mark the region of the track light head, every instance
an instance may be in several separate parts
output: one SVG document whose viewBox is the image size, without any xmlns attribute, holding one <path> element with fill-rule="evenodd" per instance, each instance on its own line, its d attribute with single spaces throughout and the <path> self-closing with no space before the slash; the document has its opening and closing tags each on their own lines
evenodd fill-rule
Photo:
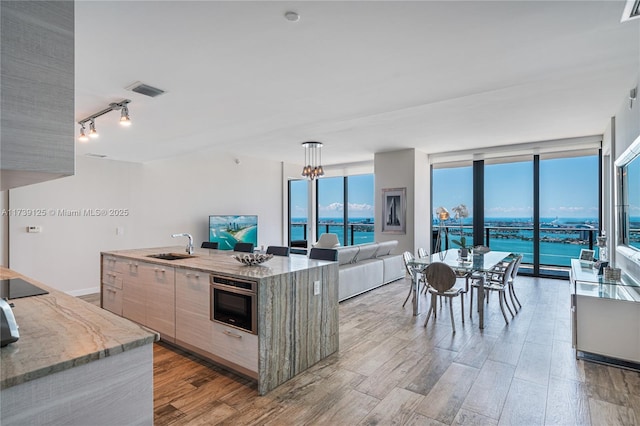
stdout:
<svg viewBox="0 0 640 426">
<path fill-rule="evenodd" d="M 85 127 L 86 126 L 82 125 L 80 130 L 80 134 L 78 138 L 79 141 L 83 142 L 87 142 L 89 139 L 85 133 Z"/>
<path fill-rule="evenodd" d="M 127 104 L 123 105 L 121 109 L 121 113 L 120 124 L 123 126 L 127 127 L 131 125 L 131 121 L 129 115 L 128 109 L 126 105 Z"/>
<path fill-rule="evenodd" d="M 95 127 L 95 123 L 93 118 L 92 120 L 91 118 L 90 123 L 89 137 L 94 139 L 98 137 L 99 135 Z"/>
</svg>

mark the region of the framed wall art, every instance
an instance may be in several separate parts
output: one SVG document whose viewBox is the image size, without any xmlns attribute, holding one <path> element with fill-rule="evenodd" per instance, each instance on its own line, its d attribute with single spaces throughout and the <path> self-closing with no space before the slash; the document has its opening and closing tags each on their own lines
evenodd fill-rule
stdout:
<svg viewBox="0 0 640 426">
<path fill-rule="evenodd" d="M 385 233 L 406 234 L 406 188 L 388 188 L 386 189 L 382 189 L 382 232 Z"/>
</svg>

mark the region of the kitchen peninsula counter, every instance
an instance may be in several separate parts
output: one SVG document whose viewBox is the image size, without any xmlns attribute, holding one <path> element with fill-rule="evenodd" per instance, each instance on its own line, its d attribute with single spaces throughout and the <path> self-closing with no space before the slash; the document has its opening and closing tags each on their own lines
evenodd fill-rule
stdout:
<svg viewBox="0 0 640 426">
<path fill-rule="evenodd" d="M 257 381 L 259 394 L 263 395 L 338 350 L 338 262 L 308 259 L 305 255 L 276 256 L 260 265 L 246 266 L 232 257 L 235 252 L 196 248 L 191 258 L 164 260 L 148 256 L 163 253 L 187 254 L 184 246 L 171 246 L 101 252 L 101 307 L 158 331 L 163 340 L 209 359 L 234 371 Z M 225 323 L 212 320 L 213 314 L 211 275 L 255 282 L 257 331 L 253 332 Z"/>
<path fill-rule="evenodd" d="M 0 279 L 20 278 L 50 292 L 43 295 L 12 299 L 14 315 L 19 328 L 19 340 L 0 349 L 1 424 L 72 424 L 113 422 L 115 417 L 124 421 L 151 424 L 153 420 L 152 357 L 152 343 L 158 339 L 158 334 L 139 325 L 6 268 L 0 267 Z M 111 416 L 101 420 L 100 413 Z M 117 407 L 120 413 L 111 413 Z"/>
<path fill-rule="evenodd" d="M 204 272 L 216 272 L 240 278 L 246 278 L 261 279 L 322 266 L 332 263 L 327 261 L 308 259 L 305 255 L 276 256 L 262 264 L 249 267 L 235 260 L 231 255 L 238 254 L 244 254 L 231 251 L 195 248 L 193 257 L 174 260 L 164 260 L 148 256 L 163 253 L 173 253 L 187 255 L 184 245 L 164 247 L 134 249 L 102 252 L 103 255 L 110 255 L 122 258 L 178 268 L 184 268 Z"/>
</svg>

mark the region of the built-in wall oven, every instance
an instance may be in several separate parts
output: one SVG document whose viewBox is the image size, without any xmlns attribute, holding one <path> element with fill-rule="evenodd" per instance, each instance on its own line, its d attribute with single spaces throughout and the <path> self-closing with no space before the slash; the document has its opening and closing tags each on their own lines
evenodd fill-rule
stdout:
<svg viewBox="0 0 640 426">
<path fill-rule="evenodd" d="M 210 317 L 212 321 L 222 323 L 257 335 L 257 282 L 215 274 L 210 275 L 211 290 L 210 292 L 211 310 Z"/>
</svg>

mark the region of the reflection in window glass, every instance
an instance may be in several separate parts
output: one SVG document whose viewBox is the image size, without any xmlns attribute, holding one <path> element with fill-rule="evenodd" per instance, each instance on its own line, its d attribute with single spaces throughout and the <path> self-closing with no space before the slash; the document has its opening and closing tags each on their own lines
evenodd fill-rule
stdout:
<svg viewBox="0 0 640 426">
<path fill-rule="evenodd" d="M 318 218 L 317 238 L 324 233 L 336 233 L 341 244 L 346 245 L 344 227 L 344 177 L 330 177 L 328 178 L 322 178 L 317 180 L 318 202 L 317 200 Z"/>
<path fill-rule="evenodd" d="M 553 158 L 540 160 L 540 266 L 570 266 L 570 259 L 579 257 L 580 250 L 589 248 L 590 239 L 595 242 L 599 228 L 599 178 L 598 155 L 569 158 Z"/>
<path fill-rule="evenodd" d="M 347 244 L 351 245 L 372 242 L 375 240 L 374 231 L 374 174 L 350 176 L 347 178 L 348 196 L 348 211 Z"/>
<path fill-rule="evenodd" d="M 533 263 L 533 161 L 520 161 L 507 163 L 485 165 L 484 185 L 485 205 L 484 217 L 485 231 L 485 240 L 488 234 L 489 246 L 492 250 L 523 254 L 523 263 Z"/>
<path fill-rule="evenodd" d="M 473 245 L 472 231 L 473 181 L 473 167 L 469 166 L 449 168 L 434 168 L 432 175 L 432 194 L 434 245 L 433 252 L 458 247 L 450 240 L 460 240 L 464 235 L 466 246 Z M 454 219 L 453 208 L 463 203 L 469 211 L 469 216 L 461 220 Z M 444 207 L 450 214 L 450 219 L 441 223 L 436 214 L 437 207 Z M 440 248 L 435 247 L 436 237 L 440 231 L 441 239 Z"/>
<path fill-rule="evenodd" d="M 307 244 L 302 242 L 307 240 L 308 230 L 308 180 L 289 180 L 289 191 L 290 195 L 289 202 L 289 234 L 290 242 L 303 247 Z"/>
<path fill-rule="evenodd" d="M 629 245 L 640 249 L 640 157 L 638 157 L 626 167 L 628 216 L 629 216 Z"/>
</svg>

